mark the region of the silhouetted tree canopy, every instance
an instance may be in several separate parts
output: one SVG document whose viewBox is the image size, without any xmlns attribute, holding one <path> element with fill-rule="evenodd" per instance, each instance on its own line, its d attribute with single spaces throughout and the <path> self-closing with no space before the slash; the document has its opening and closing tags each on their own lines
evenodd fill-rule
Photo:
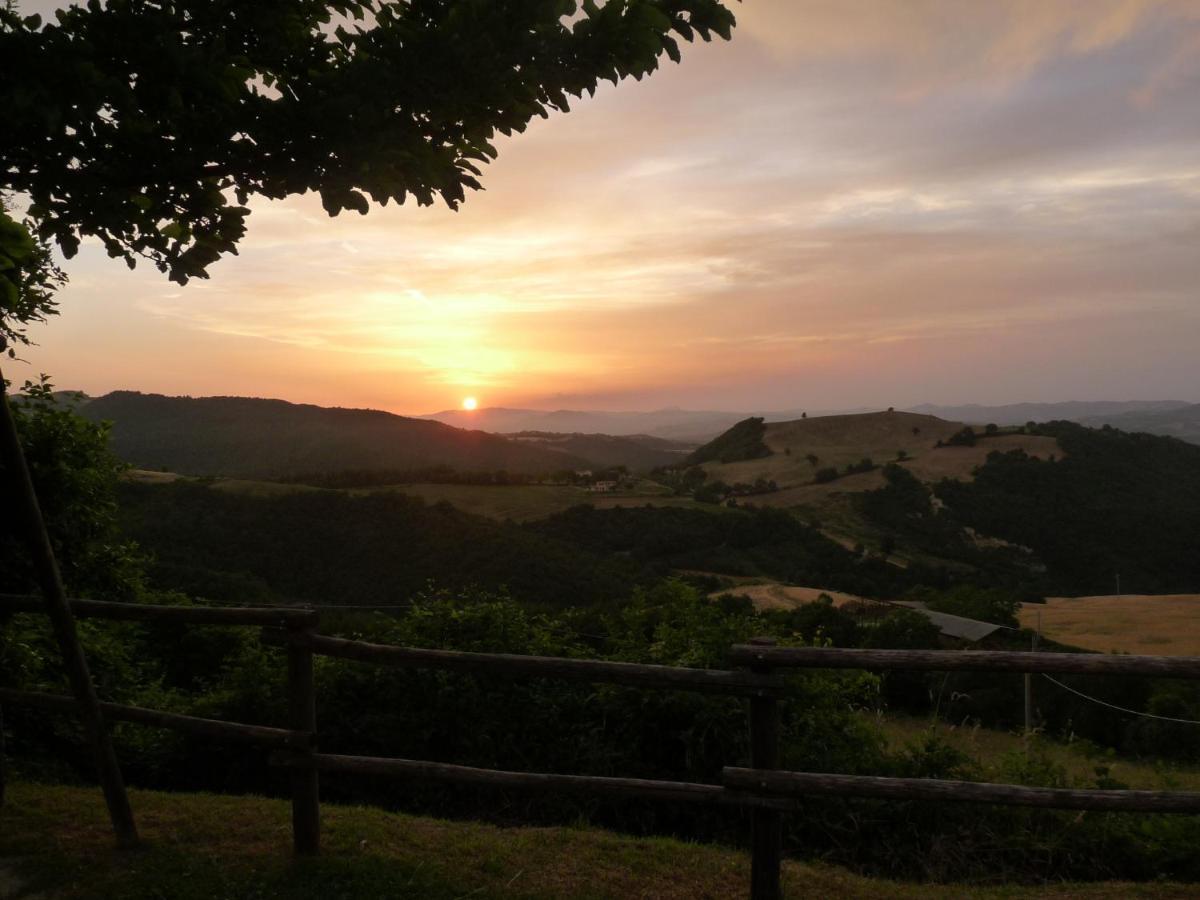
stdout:
<svg viewBox="0 0 1200 900">
<path fill-rule="evenodd" d="M 481 166 L 495 157 L 494 135 L 522 131 L 533 117 L 568 108 L 570 98 L 593 93 L 599 81 L 643 76 L 655 70 L 663 54 L 679 61 L 678 39 L 729 37 L 735 17 L 717 0 L 319 0 L 99 0 L 59 11 L 52 23 L 0 9 L 0 188 L 28 196 L 34 230 L 72 256 L 84 234 L 100 238 L 109 254 L 132 265 L 143 256 L 180 284 L 199 276 L 244 237 L 250 196 L 277 198 L 316 190 L 331 216 L 347 208 L 365 214 L 369 201 L 432 204 L 437 196 L 455 209 L 470 189 L 480 189 Z"/>
</svg>

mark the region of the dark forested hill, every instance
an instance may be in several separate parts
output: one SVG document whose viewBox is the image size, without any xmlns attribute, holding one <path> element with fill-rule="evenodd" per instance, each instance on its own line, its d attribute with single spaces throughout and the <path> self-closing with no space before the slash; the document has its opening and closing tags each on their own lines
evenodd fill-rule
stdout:
<svg viewBox="0 0 1200 900">
<path fill-rule="evenodd" d="M 113 421 L 112 446 L 118 456 L 137 467 L 169 470 L 192 475 L 218 475 L 258 479 L 276 479 L 318 473 L 378 469 L 401 470 L 443 465 L 467 471 L 498 470 L 537 474 L 587 464 L 585 460 L 546 446 L 519 442 L 483 432 L 458 429 L 438 422 L 403 417 L 376 410 L 329 408 L 264 399 L 228 397 L 188 398 L 120 391 L 90 400 L 79 412 L 91 421 Z"/>
<path fill-rule="evenodd" d="M 750 417 L 737 423 L 721 434 L 692 452 L 686 460 L 687 465 L 695 465 L 708 462 L 728 463 L 759 458 L 771 455 L 771 451 L 762 440 L 767 428 L 762 417 Z"/>
<path fill-rule="evenodd" d="M 1066 455 L 1059 459 L 1043 459 L 1018 451 L 991 454 L 972 482 L 944 481 L 935 488 L 937 495 L 961 522 L 980 531 L 1031 548 L 1047 566 L 1051 589 L 1076 594 L 1114 592 L 1118 574 L 1125 593 L 1200 592 L 1200 448 L 1171 437 L 1126 433 L 1113 429 L 1091 429 L 1069 422 L 1054 422 L 1039 426 L 1037 432 L 1055 437 Z"/>
<path fill-rule="evenodd" d="M 217 489 L 195 482 L 179 481 L 167 484 L 124 483 L 119 490 L 123 530 L 154 557 L 154 579 L 162 585 L 221 602 L 296 602 L 366 605 L 399 605 L 426 587 L 509 589 L 515 598 L 535 606 L 587 605 L 626 597 L 640 580 L 638 566 L 618 557 L 608 557 L 549 536 L 464 513 L 444 503 L 428 506 L 421 500 L 390 492 L 355 495 L 339 491 L 305 490 L 265 496 Z"/>
</svg>

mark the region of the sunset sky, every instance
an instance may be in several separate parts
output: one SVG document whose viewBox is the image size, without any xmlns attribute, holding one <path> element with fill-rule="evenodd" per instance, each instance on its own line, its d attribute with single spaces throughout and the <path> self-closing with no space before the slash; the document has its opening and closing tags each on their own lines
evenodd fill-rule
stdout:
<svg viewBox="0 0 1200 900">
<path fill-rule="evenodd" d="M 28 365 L 6 367 L 19 380 L 43 370 L 61 387 L 100 393 L 120 388 L 190 395 L 234 394 L 421 413 L 457 406 L 469 394 L 483 406 L 598 409 L 771 409 L 1079 399 L 1200 399 L 1200 3 L 1195 0 L 945 0 L 744 0 L 733 42 L 697 46 L 645 82 L 626 82 L 499 143 L 500 155 L 460 212 L 409 206 L 327 218 L 315 197 L 256 203 L 239 256 L 214 265 L 211 279 L 179 288 L 148 265 L 131 272 L 90 245 L 69 263 L 61 315 L 36 331 Z M 25 2 L 24 13 L 55 5 Z"/>
</svg>

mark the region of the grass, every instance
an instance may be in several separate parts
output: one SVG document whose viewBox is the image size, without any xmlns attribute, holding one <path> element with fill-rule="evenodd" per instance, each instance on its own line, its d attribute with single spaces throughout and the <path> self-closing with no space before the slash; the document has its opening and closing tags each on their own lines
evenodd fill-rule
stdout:
<svg viewBox="0 0 1200 900">
<path fill-rule="evenodd" d="M 586 828 L 509 828 L 392 814 L 377 809 L 323 805 L 323 851 L 320 858 L 296 861 L 290 857 L 290 810 L 286 801 L 247 797 L 130 791 L 144 846 L 132 851 L 115 850 L 97 788 L 17 783 L 10 786 L 8 804 L 0 813 L 0 886 L 0 896 L 150 900 L 154 898 L 283 898 L 287 900 L 402 898 L 429 900 L 478 897 L 506 900 L 545 898 L 728 898 L 748 895 L 749 859 L 735 849 L 658 838 L 634 838 Z M 796 897 L 883 898 L 1045 898 L 1194 897 L 1194 886 L 1123 884 L 981 887 L 903 884 L 861 877 L 836 868 L 787 861 L 784 868 L 785 895 Z"/>
<path fill-rule="evenodd" d="M 1043 634 L 1056 641 L 1102 652 L 1123 652 L 1135 654 L 1200 656 L 1200 631 L 1194 627 L 1200 613 L 1200 594 L 1178 594 L 1174 595 L 1133 595 L 1048 598 L 1046 604 L 1024 604 L 1020 614 L 1021 625 L 1031 628 L 1040 627 Z"/>
<path fill-rule="evenodd" d="M 1109 769 L 1109 776 L 1128 785 L 1132 789 L 1200 791 L 1200 768 L 1121 758 L 1105 753 L 1086 741 L 1067 744 L 1038 735 L 1034 737 L 1032 748 L 1065 770 L 1073 782 L 1094 783 L 1097 765 Z M 1009 754 L 1024 752 L 1028 744 L 1025 737 L 1019 734 L 990 729 L 941 723 L 933 730 L 944 741 L 965 753 L 979 765 L 983 780 L 1004 780 L 1000 774 L 1004 757 Z M 931 721 L 926 718 L 889 714 L 885 717 L 872 717 L 871 721 L 882 730 L 892 746 L 901 747 L 908 743 L 917 743 L 931 732 Z"/>
<path fill-rule="evenodd" d="M 463 511 L 493 519 L 526 522 L 545 518 L 581 504 L 590 504 L 600 508 L 652 505 L 659 506 L 681 506 L 719 512 L 723 507 L 698 503 L 689 497 L 671 497 L 664 486 L 644 479 L 634 489 L 617 493 L 594 493 L 580 487 L 561 485 L 482 485 L 417 483 L 350 489 L 348 493 L 395 492 L 421 498 L 428 504 L 447 502 Z M 133 470 L 126 476 L 132 480 L 145 483 L 167 483 L 178 480 L 207 480 L 214 489 L 256 496 L 273 496 L 320 489 L 308 485 L 224 478 L 198 479 L 176 474 L 146 470 Z"/>
</svg>

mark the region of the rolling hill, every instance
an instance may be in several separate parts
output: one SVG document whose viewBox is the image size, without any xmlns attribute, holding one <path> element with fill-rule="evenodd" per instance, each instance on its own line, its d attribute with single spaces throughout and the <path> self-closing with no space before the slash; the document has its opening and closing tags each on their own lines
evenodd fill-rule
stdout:
<svg viewBox="0 0 1200 900">
<path fill-rule="evenodd" d="M 618 436 L 605 434 L 563 433 L 536 431 L 523 431 L 504 435 L 510 440 L 530 446 L 553 450 L 587 460 L 600 467 L 624 465 L 633 471 L 647 471 L 654 468 L 678 463 L 693 447 L 692 443 L 677 441 L 641 434 Z"/>
<path fill-rule="evenodd" d="M 189 398 L 120 391 L 92 399 L 79 407 L 80 414 L 93 421 L 112 421 L 112 447 L 119 457 L 140 468 L 168 470 L 191 475 L 220 475 L 258 480 L 352 470 L 400 470 L 439 466 L 470 471 L 493 470 L 534 473 L 586 466 L 590 461 L 544 444 L 516 441 L 479 431 L 467 431 L 431 421 L 409 418 L 375 410 L 328 408 L 267 399 L 231 397 Z"/>
<path fill-rule="evenodd" d="M 1164 412 L 1191 405 L 1183 401 L 1173 400 L 1141 401 L 1100 401 L 1029 402 L 1000 405 L 982 405 L 978 404 L 950 405 L 924 404 L 907 408 L 908 411 L 976 424 L 1023 425 L 1030 421 L 1045 421 L 1062 420 L 1091 424 L 1093 419 L 1131 414 Z"/>
<path fill-rule="evenodd" d="M 902 450 L 908 460 L 903 464 L 921 480 L 932 483 L 944 477 L 970 478 L 974 468 L 983 464 L 992 450 L 1025 449 L 1029 454 L 1045 456 L 1061 452 L 1054 438 L 1037 435 L 1003 434 L 979 439 L 974 446 L 935 446 L 962 430 L 964 424 L 926 415 L 896 411 L 805 418 L 787 422 L 766 423 L 761 438 L 770 454 L 731 462 L 705 462 L 703 466 L 710 480 L 720 480 L 729 484 L 752 483 L 759 479 L 775 480 L 781 491 L 755 499 L 772 506 L 792 506 L 830 495 L 872 489 L 884 483 L 878 470 L 846 475 L 828 483 L 814 483 L 815 472 L 823 468 L 844 469 L 867 458 L 879 465 L 894 460 Z"/>
<path fill-rule="evenodd" d="M 823 531 L 845 543 L 896 549 L 895 563 L 961 563 L 977 568 L 1006 560 L 1005 568 L 1024 568 L 1048 590 L 1069 593 L 1098 593 L 1112 586 L 1118 574 L 1128 590 L 1147 593 L 1200 591 L 1200 558 L 1195 551 L 1195 535 L 1200 532 L 1200 447 L 1166 436 L 1090 428 L 1064 420 L 1039 424 L 1035 433 L 1004 429 L 960 443 L 955 439 L 963 424 L 911 413 L 891 412 L 819 418 L 761 425 L 761 441 L 770 454 L 701 465 L 708 478 L 731 485 L 773 481 L 780 489 L 745 497 L 743 502 L 792 509 L 820 522 Z M 734 428 L 713 444 L 739 443 Z"/>
</svg>

